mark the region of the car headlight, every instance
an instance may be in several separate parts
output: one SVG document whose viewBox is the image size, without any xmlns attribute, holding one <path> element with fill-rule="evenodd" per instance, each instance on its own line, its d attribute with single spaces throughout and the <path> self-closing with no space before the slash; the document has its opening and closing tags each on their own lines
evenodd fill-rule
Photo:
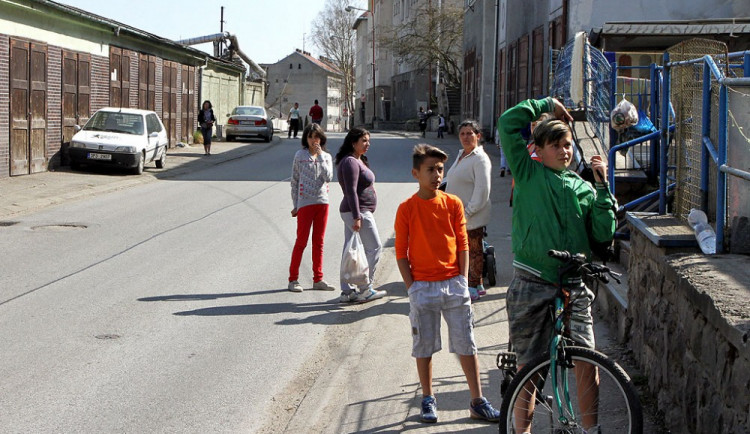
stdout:
<svg viewBox="0 0 750 434">
<path fill-rule="evenodd" d="M 70 147 L 75 148 L 84 148 L 86 147 L 84 143 L 75 141 L 72 141 L 70 145 Z"/>
<path fill-rule="evenodd" d="M 115 152 L 135 153 L 136 152 L 136 148 L 133 146 L 119 146 L 115 148 Z"/>
</svg>

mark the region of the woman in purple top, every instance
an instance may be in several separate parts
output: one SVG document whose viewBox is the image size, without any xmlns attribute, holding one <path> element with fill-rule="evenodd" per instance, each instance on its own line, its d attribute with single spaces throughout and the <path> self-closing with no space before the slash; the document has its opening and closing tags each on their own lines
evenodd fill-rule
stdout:
<svg viewBox="0 0 750 434">
<path fill-rule="evenodd" d="M 344 303 L 353 302 L 365 302 L 381 298 L 385 295 L 385 291 L 378 291 L 373 289 L 372 281 L 380 256 L 382 245 L 373 215 L 377 204 L 377 197 L 374 187 L 375 175 L 369 167 L 365 154 L 370 146 L 370 135 L 368 131 L 362 128 L 353 128 L 349 132 L 335 157 L 335 163 L 337 167 L 337 177 L 344 196 L 339 209 L 342 218 L 345 224 L 345 247 L 354 233 L 358 231 L 364 245 L 369 267 L 369 285 L 359 287 L 359 293 L 348 283 L 341 281 L 342 294 L 339 300 Z"/>
</svg>

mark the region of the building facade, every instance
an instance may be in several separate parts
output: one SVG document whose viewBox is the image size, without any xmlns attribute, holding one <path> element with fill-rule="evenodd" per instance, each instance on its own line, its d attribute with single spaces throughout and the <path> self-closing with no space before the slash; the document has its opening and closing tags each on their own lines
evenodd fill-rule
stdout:
<svg viewBox="0 0 750 434">
<path fill-rule="evenodd" d="M 295 102 L 299 103 L 300 113 L 304 120 L 316 99 L 323 109 L 324 118 L 321 126 L 328 131 L 342 131 L 346 120 L 344 114 L 345 103 L 343 75 L 337 67 L 325 59 L 317 59 L 306 52 L 298 49 L 274 64 L 263 65 L 267 72 L 268 87 L 265 102 L 267 109 L 272 116 L 283 119 L 287 119 L 289 112 Z"/>
<path fill-rule="evenodd" d="M 66 163 L 66 150 L 77 125 L 83 125 L 98 109 L 108 106 L 139 108 L 153 110 L 160 116 L 168 132 L 171 147 L 180 141 L 190 143 L 196 126 L 199 99 L 212 99 L 227 103 L 215 112 L 220 115 L 231 110 L 245 95 L 245 68 L 242 64 L 218 59 L 200 51 L 103 17 L 51 1 L 25 0 L 0 0 L 0 110 L 10 115 L 0 121 L 0 178 L 41 172 Z M 225 83 L 216 89 L 214 85 L 217 80 Z"/>
<path fill-rule="evenodd" d="M 550 82 L 550 49 L 559 49 L 578 32 L 587 32 L 593 45 L 604 50 L 616 52 L 616 60 L 626 65 L 648 65 L 655 60 L 652 53 L 661 52 L 675 43 L 695 37 L 717 39 L 727 43 L 731 52 L 747 49 L 747 19 L 737 17 L 750 17 L 750 3 L 742 0 L 733 0 L 712 4 L 697 0 L 681 2 L 655 1 L 638 1 L 625 4 L 616 0 L 540 0 L 532 2 L 521 0 L 464 0 L 464 79 L 462 86 L 464 116 L 479 119 L 488 133 L 494 130 L 494 121 L 506 109 L 522 100 L 547 95 Z M 645 72 L 634 72 L 640 76 Z"/>
</svg>

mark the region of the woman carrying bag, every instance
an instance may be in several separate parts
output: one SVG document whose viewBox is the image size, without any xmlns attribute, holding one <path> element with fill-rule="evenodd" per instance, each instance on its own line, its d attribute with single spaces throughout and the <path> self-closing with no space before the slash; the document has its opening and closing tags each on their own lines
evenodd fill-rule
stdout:
<svg viewBox="0 0 750 434">
<path fill-rule="evenodd" d="M 347 254 L 347 249 L 354 234 L 358 233 L 364 248 L 369 269 L 369 283 L 365 285 L 358 285 L 359 292 L 341 276 L 341 284 L 342 292 L 340 298 L 341 303 L 360 302 L 367 302 L 381 298 L 387 293 L 373 289 L 373 279 L 382 249 L 382 245 L 373 214 L 377 204 L 377 197 L 374 187 L 375 175 L 369 167 L 365 154 L 370 146 L 370 135 L 368 131 L 362 128 L 353 128 L 348 133 L 335 157 L 335 163 L 337 167 L 337 178 L 343 192 L 343 198 L 339 208 L 340 213 L 345 225 L 345 238 L 343 254 Z"/>
</svg>

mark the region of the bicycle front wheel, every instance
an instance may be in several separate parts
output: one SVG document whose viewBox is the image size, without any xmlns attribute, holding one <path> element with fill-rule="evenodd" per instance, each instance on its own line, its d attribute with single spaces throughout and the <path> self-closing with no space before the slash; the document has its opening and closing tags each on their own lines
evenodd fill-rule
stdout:
<svg viewBox="0 0 750 434">
<path fill-rule="evenodd" d="M 556 362 L 556 384 L 552 384 L 552 379 L 549 356 L 540 356 L 525 366 L 516 374 L 503 399 L 501 410 L 500 433 L 603 433 L 642 433 L 643 425 L 642 408 L 634 385 L 622 368 L 604 355 L 591 349 L 579 347 L 565 347 L 565 358 Z M 560 396 L 561 411 L 555 396 Z"/>
</svg>

